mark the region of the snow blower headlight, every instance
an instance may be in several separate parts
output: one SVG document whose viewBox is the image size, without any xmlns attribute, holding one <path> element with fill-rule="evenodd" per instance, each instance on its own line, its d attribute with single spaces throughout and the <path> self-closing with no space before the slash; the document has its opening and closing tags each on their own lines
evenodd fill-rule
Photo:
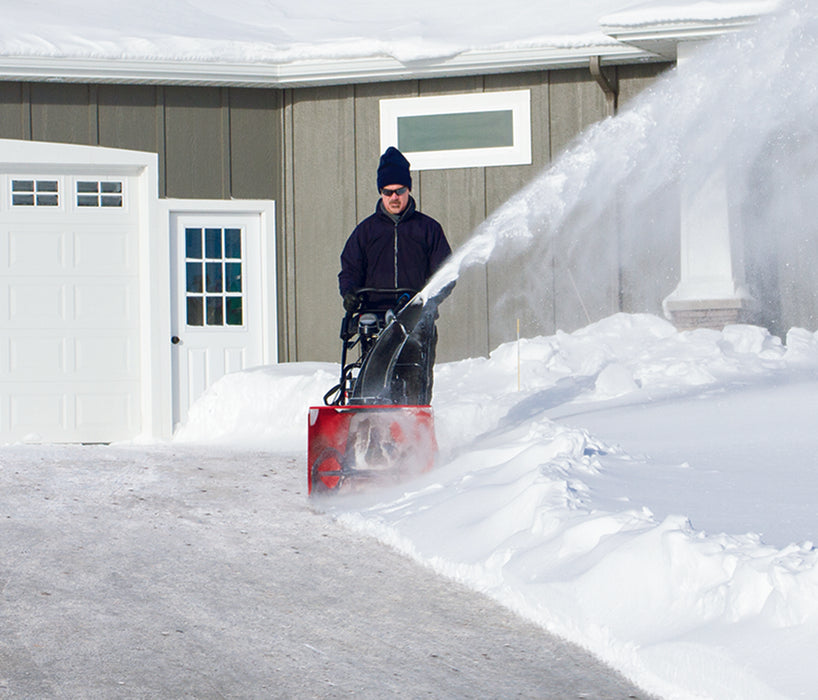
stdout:
<svg viewBox="0 0 818 700">
<path fill-rule="evenodd" d="M 360 314 L 359 321 L 359 335 L 368 336 L 375 334 L 377 331 L 377 315 L 371 313 Z"/>
</svg>

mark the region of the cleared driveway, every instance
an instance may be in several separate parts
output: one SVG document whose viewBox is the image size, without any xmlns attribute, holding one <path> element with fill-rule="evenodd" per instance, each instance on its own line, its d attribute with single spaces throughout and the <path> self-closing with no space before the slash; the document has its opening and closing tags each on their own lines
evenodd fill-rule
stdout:
<svg viewBox="0 0 818 700">
<path fill-rule="evenodd" d="M 555 638 L 484 597 L 440 577 L 369 538 L 344 529 L 326 515 L 314 512 L 304 494 L 303 460 L 262 453 L 182 447 L 19 447 L 0 447 L 0 698 L 511 698 L 644 698 L 648 697 L 584 651 Z"/>
</svg>

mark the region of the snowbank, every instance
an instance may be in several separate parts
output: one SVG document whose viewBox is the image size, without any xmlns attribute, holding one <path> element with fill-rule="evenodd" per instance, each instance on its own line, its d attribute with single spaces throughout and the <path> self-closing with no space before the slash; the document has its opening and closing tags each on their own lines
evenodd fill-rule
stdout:
<svg viewBox="0 0 818 700">
<path fill-rule="evenodd" d="M 818 437 L 808 432 L 811 452 L 795 462 L 786 497 L 775 499 L 780 471 L 770 457 L 778 452 L 787 424 L 808 425 L 814 415 L 797 397 L 804 382 L 818 382 L 818 335 L 793 329 L 784 343 L 757 326 L 729 326 L 722 331 L 679 332 L 655 316 L 618 314 L 578 331 L 501 345 L 488 357 L 441 365 L 436 374 L 435 413 L 441 452 L 439 468 L 398 489 L 338 498 L 318 505 L 349 526 L 369 533 L 423 563 L 486 594 L 549 629 L 589 649 L 643 687 L 666 698 L 761 699 L 810 696 L 818 681 L 813 658 L 818 648 L 818 554 L 812 544 L 818 528 L 811 490 L 800 488 L 798 474 L 810 479 Z M 332 365 L 298 364 L 227 375 L 195 407 L 179 437 L 226 442 L 252 440 L 271 449 L 302 449 L 306 439 L 306 407 L 336 380 Z M 754 459 L 718 469 L 720 454 L 708 454 L 709 445 L 720 445 L 721 417 L 730 419 L 731 440 L 739 445 L 757 437 L 741 420 L 752 412 L 715 413 L 694 441 L 672 446 L 696 457 L 676 465 L 653 460 L 646 441 L 623 445 L 603 439 L 581 425 L 604 413 L 610 418 L 606 429 L 631 429 L 634 408 L 676 407 L 652 433 L 669 434 L 712 404 L 734 395 L 736 406 L 764 399 L 771 391 L 784 392 L 789 412 L 783 422 L 772 420 Z M 802 516 L 786 524 L 791 543 L 773 547 L 756 531 L 708 531 L 692 524 L 683 506 L 656 517 L 653 502 L 685 504 L 700 501 L 702 480 L 741 478 L 744 469 L 755 474 L 749 485 L 779 520 L 787 521 L 790 505 L 803 505 Z M 722 511 L 751 521 L 760 514 L 738 497 Z M 747 387 L 758 389 L 748 400 Z"/>
</svg>

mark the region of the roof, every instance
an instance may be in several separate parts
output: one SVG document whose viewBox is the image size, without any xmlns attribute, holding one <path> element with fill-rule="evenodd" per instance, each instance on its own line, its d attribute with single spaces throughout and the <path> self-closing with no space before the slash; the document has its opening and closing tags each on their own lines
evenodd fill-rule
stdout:
<svg viewBox="0 0 818 700">
<path fill-rule="evenodd" d="M 475 0 L 415 0 L 407 11 L 369 0 L 345 3 L 323 0 L 231 0 L 142 0 L 137 4 L 122 0 L 29 0 L 24 3 L 2 0 L 4 21 L 0 27 L 0 80 L 226 85 L 284 87 L 483 74 L 584 66 L 596 55 L 606 64 L 674 60 L 677 42 L 709 37 L 745 26 L 775 8 L 775 0 L 681 0 L 631 5 L 628 0 L 541 0 L 534 4 L 525 0 Z"/>
</svg>

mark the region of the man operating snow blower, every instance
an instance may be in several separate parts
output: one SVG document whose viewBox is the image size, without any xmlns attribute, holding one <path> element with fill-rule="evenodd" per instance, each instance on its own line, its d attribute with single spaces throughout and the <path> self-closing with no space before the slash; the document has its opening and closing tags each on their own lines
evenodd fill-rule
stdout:
<svg viewBox="0 0 818 700">
<path fill-rule="evenodd" d="M 430 406 L 437 335 L 435 325 L 437 306 L 451 290 L 451 285 L 433 299 L 424 302 L 417 294 L 452 251 L 439 222 L 417 210 L 411 190 L 410 164 L 397 148 L 391 147 L 381 156 L 377 174 L 377 184 L 380 197 L 374 213 L 359 223 L 346 242 L 341 257 L 339 287 L 346 313 L 341 328 L 342 349 L 341 381 L 324 396 L 326 406 L 310 408 L 308 443 L 308 491 L 329 491 L 373 481 L 391 481 L 430 467 L 437 452 Z M 357 346 L 359 359 L 347 363 L 347 352 Z"/>
<path fill-rule="evenodd" d="M 339 275 L 339 287 L 345 310 L 356 310 L 362 302 L 359 295 L 360 288 L 397 289 L 420 291 L 451 252 L 450 247 L 441 225 L 433 218 L 417 210 L 415 201 L 411 194 L 412 182 L 409 162 L 397 148 L 389 147 L 380 158 L 377 174 L 377 188 L 380 196 L 375 212 L 359 223 L 348 239 L 341 255 L 341 271 Z M 431 385 L 437 333 L 431 328 L 432 336 L 428 339 L 430 358 L 428 380 Z M 373 305 L 395 301 L 387 294 L 370 293 L 365 301 Z M 430 387 L 428 399 L 432 400 Z"/>
</svg>

